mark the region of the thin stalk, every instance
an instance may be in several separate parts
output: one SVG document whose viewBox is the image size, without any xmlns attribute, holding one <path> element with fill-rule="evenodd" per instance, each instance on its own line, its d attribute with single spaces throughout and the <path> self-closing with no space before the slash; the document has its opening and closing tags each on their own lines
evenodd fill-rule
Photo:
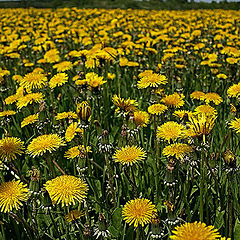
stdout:
<svg viewBox="0 0 240 240">
<path fill-rule="evenodd" d="M 101 110 L 100 112 L 101 108 L 100 99 L 100 95 L 98 92 L 97 97 L 97 101 L 98 107 L 97 106 L 98 109 L 98 113 L 99 121 L 101 124 Z"/>
<path fill-rule="evenodd" d="M 154 129 L 154 136 L 156 137 L 157 130 L 156 123 L 156 115 L 154 113 L 153 117 Z"/>
<path fill-rule="evenodd" d="M 123 170 L 125 174 L 125 176 L 126 176 L 134 191 L 135 196 L 136 196 L 137 198 L 138 194 L 137 188 L 135 182 L 132 181 L 126 169 L 127 168 L 123 168 Z"/>
<path fill-rule="evenodd" d="M 84 201 L 84 208 L 85 214 L 86 222 L 89 226 L 90 228 L 91 224 L 90 226 L 91 221 L 90 223 L 90 218 L 88 208 L 87 203 L 88 202 Z"/>
<path fill-rule="evenodd" d="M 89 161 L 102 171 L 104 171 L 104 170 L 99 164 L 95 162 L 91 159 L 89 159 Z"/>
<path fill-rule="evenodd" d="M 232 196 L 232 192 L 230 184 L 232 184 L 232 180 L 231 176 L 228 175 L 228 230 L 229 228 L 228 233 L 230 238 L 232 237 L 233 221 L 233 205 Z"/>
<path fill-rule="evenodd" d="M 225 137 L 221 145 L 220 149 L 217 154 L 215 158 L 216 161 L 219 157 L 223 148 L 223 147 L 227 141 L 228 139 L 228 137 L 229 139 L 231 135 L 230 131 Z"/>
<path fill-rule="evenodd" d="M 135 188 L 135 197 L 139 196 L 138 195 L 137 187 L 136 182 L 135 175 L 133 170 L 133 166 L 130 166 L 132 176 L 132 180 L 134 184 Z"/>
<path fill-rule="evenodd" d="M 22 216 L 19 212 L 17 216 L 15 213 L 11 212 L 9 212 L 9 215 L 18 222 L 23 224 L 27 234 L 30 240 L 33 240 L 33 235 L 32 237 L 33 230 Z"/>
<path fill-rule="evenodd" d="M 5 182 L 5 181 L 2 171 L 0 171 L 0 176 L 1 182 Z"/>
<path fill-rule="evenodd" d="M 203 222 L 203 209 L 204 211 L 203 206 L 204 208 L 203 199 L 204 183 L 204 163 L 203 159 L 201 159 L 200 168 L 200 175 L 201 173 L 200 178 L 200 221 Z"/>
<path fill-rule="evenodd" d="M 51 210 L 48 208 L 49 215 L 54 227 L 59 238 L 61 237 L 61 233 L 59 231 L 55 221 L 51 213 Z"/>
<path fill-rule="evenodd" d="M 3 240 L 6 240 L 5 229 L 4 231 L 3 224 L 1 224 L 1 229 Z"/>
<path fill-rule="evenodd" d="M 56 161 L 52 159 L 52 163 L 56 166 L 63 175 L 67 175 L 66 174 L 62 169 L 57 163 Z"/>
<path fill-rule="evenodd" d="M 144 146 L 143 143 L 144 145 L 143 140 L 142 133 L 142 129 L 138 129 L 139 137 L 141 145 L 141 147 L 145 147 Z"/>
<path fill-rule="evenodd" d="M 28 184 L 29 182 L 25 177 L 21 175 L 18 169 L 17 164 L 15 160 L 14 158 L 10 164 L 11 167 L 15 174 L 19 176 L 22 181 Z"/>
<path fill-rule="evenodd" d="M 205 162 L 206 160 L 206 164 L 210 172 L 210 173 L 214 180 L 216 185 L 216 188 L 217 192 L 219 195 L 220 197 L 219 185 L 218 181 L 213 171 L 212 172 L 212 168 L 211 168 L 207 159 L 206 157 Z"/>
<path fill-rule="evenodd" d="M 140 240 L 140 226 L 136 228 L 136 240 Z"/>
<path fill-rule="evenodd" d="M 87 135 L 86 128 L 84 128 L 83 134 L 84 148 L 86 152 L 86 159 L 88 166 L 89 171 L 89 175 L 92 176 L 92 171 L 90 163 L 88 156 L 87 147 Z"/>
<path fill-rule="evenodd" d="M 52 160 L 50 156 L 51 155 L 47 155 L 46 157 L 45 155 L 46 162 L 48 166 L 50 173 L 51 176 L 52 174 L 53 179 L 56 175 L 55 168 L 54 168 Z"/>
<path fill-rule="evenodd" d="M 112 197 L 113 199 L 114 207 L 115 209 L 117 205 L 116 198 L 114 190 L 113 182 L 113 178 L 111 172 L 111 170 L 108 157 L 106 152 L 105 154 L 105 159 L 107 167 L 108 173 L 108 177 L 111 190 Z"/>
</svg>

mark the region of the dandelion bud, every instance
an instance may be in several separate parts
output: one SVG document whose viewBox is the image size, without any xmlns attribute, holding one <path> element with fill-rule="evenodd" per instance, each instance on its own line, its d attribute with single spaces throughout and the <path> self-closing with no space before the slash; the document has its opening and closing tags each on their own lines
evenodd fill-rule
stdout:
<svg viewBox="0 0 240 240">
<path fill-rule="evenodd" d="M 173 212 L 174 210 L 174 206 L 170 201 L 166 200 L 165 199 L 164 204 L 165 206 L 166 204 L 168 211 Z"/>
<path fill-rule="evenodd" d="M 91 230 L 88 224 L 86 222 L 84 225 L 83 235 L 85 235 L 83 236 L 87 238 L 91 236 Z"/>
<path fill-rule="evenodd" d="M 98 224 L 99 230 L 106 230 L 107 228 L 106 222 L 106 218 L 104 214 L 102 213 L 99 215 L 99 219 Z"/>
<path fill-rule="evenodd" d="M 223 156 L 224 160 L 227 165 L 233 165 L 235 162 L 235 156 L 231 150 L 229 149 L 227 149 L 223 154 Z"/>
<path fill-rule="evenodd" d="M 84 101 L 79 104 L 77 104 L 77 114 L 80 119 L 80 120 L 87 121 L 89 120 L 91 113 L 91 108 L 88 102 L 86 101 Z"/>
<path fill-rule="evenodd" d="M 32 170 L 29 171 L 31 179 L 31 181 L 34 181 L 39 182 L 40 178 L 40 174 L 39 170 L 37 170 L 33 165 Z"/>
</svg>

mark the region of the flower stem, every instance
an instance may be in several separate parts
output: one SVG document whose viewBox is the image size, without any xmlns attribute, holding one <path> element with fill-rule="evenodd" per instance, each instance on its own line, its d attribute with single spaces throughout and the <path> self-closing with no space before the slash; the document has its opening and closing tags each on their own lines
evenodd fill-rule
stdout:
<svg viewBox="0 0 240 240">
<path fill-rule="evenodd" d="M 135 182 L 134 183 L 132 179 L 131 181 L 131 179 L 126 169 L 127 168 L 123 168 L 123 170 L 125 174 L 125 175 L 127 178 L 132 187 L 132 188 L 134 191 L 135 196 L 136 198 L 138 194 L 137 189 Z"/>
<path fill-rule="evenodd" d="M 113 199 L 114 207 L 115 209 L 117 205 L 116 198 L 113 185 L 113 180 L 111 172 L 111 170 L 108 157 L 106 152 L 105 155 L 105 159 L 107 167 L 108 173 L 108 177 L 111 190 L 112 197 Z"/>
<path fill-rule="evenodd" d="M 18 222 L 23 224 L 24 228 L 25 229 L 29 239 L 32 240 L 33 238 L 33 230 L 26 221 L 20 213 L 19 212 L 17 216 L 15 213 L 11 212 L 9 212 L 9 214 L 12 218 Z"/>
<path fill-rule="evenodd" d="M 232 196 L 232 192 L 231 188 L 232 180 L 231 176 L 228 175 L 228 225 L 229 231 L 228 229 L 228 234 L 231 239 L 232 235 L 233 221 L 233 207 Z"/>
<path fill-rule="evenodd" d="M 132 180 L 134 185 L 135 193 L 135 197 L 139 196 L 138 195 L 137 187 L 136 183 L 135 176 L 133 169 L 133 166 L 129 167 L 131 168 Z"/>
<path fill-rule="evenodd" d="M 62 169 L 57 163 L 56 161 L 52 159 L 52 163 L 56 166 L 63 175 L 67 175 L 66 174 Z"/>
<path fill-rule="evenodd" d="M 4 231 L 3 224 L 1 224 L 1 229 L 3 240 L 6 240 L 5 229 Z"/>
<path fill-rule="evenodd" d="M 204 204 L 203 200 L 204 196 L 204 188 L 205 172 L 205 163 L 206 155 L 204 154 L 208 154 L 204 151 L 202 151 L 202 154 L 200 166 L 200 175 L 201 173 L 200 178 L 200 221 L 203 222 L 204 216 L 203 211 L 204 213 Z"/>
<path fill-rule="evenodd" d="M 53 217 L 50 209 L 48 207 L 48 212 L 54 227 L 54 229 L 55 229 L 57 234 L 60 239 L 61 237 L 61 233 L 59 231 L 55 221 Z"/>
<path fill-rule="evenodd" d="M 140 240 L 140 227 L 137 227 L 136 232 L 136 240 Z"/>
</svg>

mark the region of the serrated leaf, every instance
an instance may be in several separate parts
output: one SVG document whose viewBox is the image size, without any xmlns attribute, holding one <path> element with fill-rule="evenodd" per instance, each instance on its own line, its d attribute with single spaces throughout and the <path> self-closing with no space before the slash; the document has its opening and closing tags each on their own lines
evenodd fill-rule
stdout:
<svg viewBox="0 0 240 240">
<path fill-rule="evenodd" d="M 214 225 L 215 228 L 219 229 L 223 226 L 224 222 L 224 215 L 225 211 L 220 211 L 222 212 L 217 211 L 216 217 Z"/>
</svg>

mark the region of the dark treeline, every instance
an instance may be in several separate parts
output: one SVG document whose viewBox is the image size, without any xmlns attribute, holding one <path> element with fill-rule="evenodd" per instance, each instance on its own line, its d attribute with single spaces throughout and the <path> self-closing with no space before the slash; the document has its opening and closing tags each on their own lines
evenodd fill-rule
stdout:
<svg viewBox="0 0 240 240">
<path fill-rule="evenodd" d="M 120 8 L 124 9 L 128 8 L 137 9 L 157 9 L 178 10 L 201 9 L 225 9 L 240 10 L 240 1 L 236 2 L 228 2 L 224 0 L 218 3 L 219 2 L 212 1 L 211 3 L 201 2 L 194 2 L 194 0 L 190 2 L 186 0 L 165 0 L 167 1 L 159 0 L 99 0 L 40 0 L 42 1 L 36 0 L 21 0 L 17 1 L 6 1 L 0 2 L 0 8 L 10 8 L 21 7 L 25 8 L 29 7 L 44 8 L 54 8 L 69 7 L 92 8 Z"/>
</svg>

